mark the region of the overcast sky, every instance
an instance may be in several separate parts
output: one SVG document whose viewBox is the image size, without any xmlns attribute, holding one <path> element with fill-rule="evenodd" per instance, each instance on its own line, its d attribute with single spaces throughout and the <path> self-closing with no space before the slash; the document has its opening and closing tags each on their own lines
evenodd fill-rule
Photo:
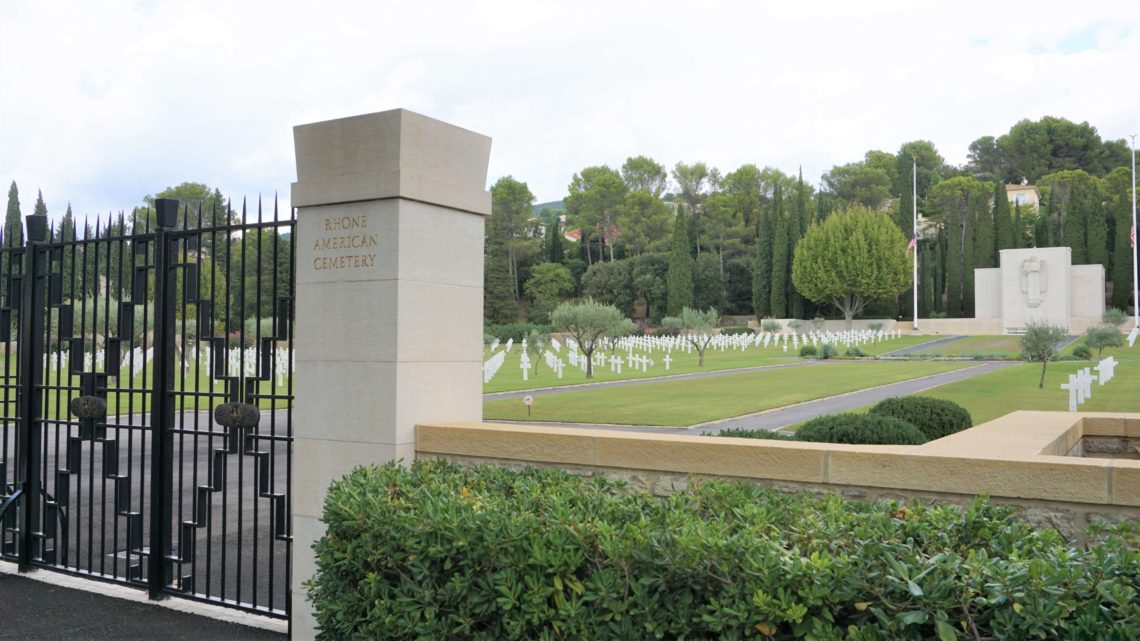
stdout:
<svg viewBox="0 0 1140 641">
<path fill-rule="evenodd" d="M 561 199 L 573 173 L 589 165 L 619 166 L 630 155 L 645 154 L 670 167 L 678 161 L 704 161 L 727 172 L 746 162 L 794 173 L 800 165 L 811 184 L 831 166 L 859 160 L 868 148 L 895 152 L 903 141 L 928 138 L 954 165 L 965 162 L 968 143 L 983 135 L 1000 135 L 1019 119 L 1052 115 L 1092 123 L 1106 139 L 1140 132 L 1140 1 L 982 2 L 891 0 L 784 0 L 780 2 L 487 0 L 482 2 L 122 0 L 73 1 L 5 0 L 0 8 L 0 183 L 17 182 L 25 215 L 41 188 L 51 215 L 60 216 L 70 201 L 79 216 L 129 210 L 147 194 L 184 181 L 204 182 L 233 197 L 279 194 L 285 204 L 295 175 L 291 126 L 401 106 L 493 137 L 489 182 L 508 174 L 528 183 L 539 202 Z"/>
</svg>

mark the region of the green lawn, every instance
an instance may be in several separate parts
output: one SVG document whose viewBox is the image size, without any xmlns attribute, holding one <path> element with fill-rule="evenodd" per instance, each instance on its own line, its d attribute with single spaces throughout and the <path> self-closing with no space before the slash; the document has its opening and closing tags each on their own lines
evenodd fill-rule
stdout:
<svg viewBox="0 0 1140 641">
<path fill-rule="evenodd" d="M 1020 352 L 1020 336 L 1006 336 L 992 335 L 990 336 L 967 336 L 951 342 L 933 345 L 912 355 L 972 356 L 976 355 L 1017 357 Z"/>
<path fill-rule="evenodd" d="M 720 351 L 710 348 L 706 351 L 705 367 L 698 367 L 698 356 L 695 350 L 690 353 L 674 350 L 670 355 L 670 369 L 666 371 L 664 365 L 665 352 L 659 350 L 646 355 L 656 362 L 645 372 L 624 365 L 621 375 L 611 372 L 609 366 L 594 369 L 594 379 L 587 379 L 579 369 L 567 365 L 563 371 L 563 378 L 559 380 L 540 358 L 536 373 L 533 366 L 527 381 L 523 381 L 519 360 L 522 354 L 516 345 L 492 381 L 484 386 L 485 393 L 609 381 L 648 378 L 696 372 L 752 367 L 800 361 L 798 353 L 789 340 L 787 353 L 783 351 L 783 346 L 750 347 L 743 351 L 731 350 Z M 876 355 L 930 341 L 937 337 L 919 336 L 903 336 L 899 338 L 859 346 L 867 355 Z M 564 345 L 561 352 L 562 359 L 566 363 L 566 349 Z M 489 350 L 484 349 L 484 360 L 490 356 Z M 846 350 L 840 345 L 838 348 L 841 354 Z M 644 353 L 636 349 L 633 354 L 638 355 Z M 626 354 L 625 350 L 618 349 L 618 354 Z"/>
<path fill-rule="evenodd" d="M 785 368 L 702 379 L 663 381 L 638 385 L 587 390 L 535 397 L 530 418 L 520 398 L 485 401 L 484 419 L 684 426 L 742 415 L 876 386 L 968 367 L 972 364 L 956 362 L 835 361 L 797 368 Z"/>
<path fill-rule="evenodd" d="M 1021 364 L 981 376 L 945 385 L 923 393 L 923 395 L 951 400 L 965 407 L 971 414 L 976 425 L 1018 410 L 1068 411 L 1068 391 L 1060 389 L 1061 384 L 1067 382 L 1067 377 L 1085 367 L 1093 367 L 1097 361 L 1063 361 L 1049 364 L 1043 389 L 1037 388 L 1042 366 L 1038 363 Z M 1119 363 L 1114 378 L 1104 385 L 1093 383 L 1092 397 L 1079 407 L 1079 411 L 1103 411 L 1140 412 L 1140 376 L 1136 370 L 1140 367 L 1140 345 L 1134 348 L 1124 347 L 1105 351 L 1103 357 L 1114 356 Z"/>
</svg>

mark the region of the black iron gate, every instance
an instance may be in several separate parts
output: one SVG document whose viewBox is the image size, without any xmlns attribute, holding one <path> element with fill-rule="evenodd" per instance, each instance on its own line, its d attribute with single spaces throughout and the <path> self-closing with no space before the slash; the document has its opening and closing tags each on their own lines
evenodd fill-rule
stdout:
<svg viewBox="0 0 1140 641">
<path fill-rule="evenodd" d="M 288 617 L 292 416 L 293 217 L 255 215 L 180 206 L 178 201 L 159 199 L 154 210 L 96 222 L 94 229 L 50 229 L 45 216 L 28 216 L 26 245 L 0 248 L 0 528 L 0 557 L 27 567 L 46 568 L 146 588 L 153 599 L 172 594 L 283 617 Z"/>
</svg>

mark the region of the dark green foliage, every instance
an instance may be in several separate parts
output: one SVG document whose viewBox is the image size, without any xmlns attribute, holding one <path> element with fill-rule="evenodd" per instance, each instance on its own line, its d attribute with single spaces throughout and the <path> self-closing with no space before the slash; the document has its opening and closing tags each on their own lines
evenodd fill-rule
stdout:
<svg viewBox="0 0 1140 641">
<path fill-rule="evenodd" d="M 633 282 L 633 265 L 629 259 L 595 263 L 587 269 L 581 280 L 583 294 L 601 303 L 615 306 L 627 317 L 632 316 L 637 293 Z"/>
<path fill-rule="evenodd" d="M 727 428 L 720 431 L 717 436 L 755 439 L 762 440 L 785 440 L 789 441 L 794 440 L 794 436 L 772 431 L 761 429 L 731 428 Z"/>
<path fill-rule="evenodd" d="M 506 253 L 501 251 L 489 251 L 484 260 L 484 321 L 494 323 L 511 323 L 518 319 L 518 309 L 515 302 L 512 287 L 512 280 L 509 269 Z"/>
<path fill-rule="evenodd" d="M 1128 321 L 1130 317 L 1127 312 L 1115 307 L 1111 307 L 1106 309 L 1102 316 L 1102 323 L 1119 328 L 1123 326 Z"/>
<path fill-rule="evenodd" d="M 865 357 L 868 355 L 857 346 L 851 346 L 845 351 L 845 356 L 849 357 L 858 358 Z"/>
<path fill-rule="evenodd" d="M 803 424 L 796 432 L 796 440 L 804 441 L 855 444 L 906 445 L 919 445 L 929 440 L 918 427 L 903 420 L 889 416 L 874 414 L 861 414 L 840 413 L 815 418 Z"/>
<path fill-rule="evenodd" d="M 1018 247 L 1014 236 L 1014 222 L 1004 184 L 999 181 L 995 186 L 993 197 L 993 217 L 994 225 L 993 232 L 994 236 L 995 250 L 992 256 L 992 266 L 997 266 L 1000 250 Z"/>
<path fill-rule="evenodd" d="M 1073 356 L 1079 359 L 1088 360 L 1092 360 L 1092 353 L 1090 347 L 1082 342 L 1073 348 L 1072 353 Z"/>
<path fill-rule="evenodd" d="M 325 534 L 315 546 L 317 572 L 307 587 L 323 641 L 421 639 L 500 641 L 583 639 L 594 641 L 657 639 L 709 640 L 758 638 L 793 639 L 1130 639 L 1140 616 L 1138 553 L 1128 545 L 1128 531 L 1111 535 L 1090 550 L 1067 545 L 1054 530 L 1037 530 L 1013 516 L 1013 510 L 978 500 L 967 508 L 938 504 L 845 501 L 834 495 L 785 495 L 751 483 L 710 481 L 664 498 L 623 490 L 618 482 L 599 478 L 585 479 L 552 470 L 514 472 L 494 467 L 461 468 L 443 461 L 418 460 L 408 470 L 396 464 L 357 470 L 331 486 L 324 505 Z M 971 634 L 964 636 L 958 622 L 969 619 Z"/>
<path fill-rule="evenodd" d="M 818 357 L 823 360 L 833 358 L 838 356 L 838 349 L 829 343 L 823 343 L 819 348 L 818 353 Z"/>
<path fill-rule="evenodd" d="M 557 217 L 554 217 L 547 226 L 546 230 L 547 238 L 546 249 L 547 257 L 547 261 L 553 263 L 561 263 L 565 258 L 565 252 L 563 244 L 563 233 L 560 221 Z"/>
<path fill-rule="evenodd" d="M 759 218 L 757 227 L 758 231 L 755 258 L 752 275 L 752 293 L 753 313 L 758 320 L 771 316 L 772 257 L 772 245 L 773 239 L 772 220 L 766 210 L 762 210 Z"/>
<path fill-rule="evenodd" d="M 3 240 L 4 246 L 20 246 L 24 245 L 22 216 L 20 208 L 17 184 L 13 180 L 8 193 L 6 216 L 3 231 Z"/>
<path fill-rule="evenodd" d="M 791 255 L 789 250 L 788 221 L 783 208 L 782 191 L 778 183 L 775 188 L 771 212 L 769 217 L 772 227 L 772 244 L 771 293 L 770 315 L 779 318 L 784 318 L 788 317 L 787 296 L 787 286 L 791 262 Z"/>
<path fill-rule="evenodd" d="M 706 251 L 693 262 L 693 282 L 694 286 L 693 301 L 693 307 L 697 309 L 706 309 L 712 307 L 719 309 L 724 308 L 724 286 L 718 256 L 712 252 Z"/>
<path fill-rule="evenodd" d="M 634 289 L 639 297 L 643 298 L 646 302 L 646 313 L 649 320 L 654 323 L 658 323 L 666 314 L 667 280 L 668 268 L 668 255 L 661 253 L 647 253 L 632 259 L 634 263 L 632 275 Z"/>
<path fill-rule="evenodd" d="M 726 336 L 746 334 L 750 335 L 755 333 L 752 328 L 745 326 L 728 326 L 726 327 L 720 328 L 719 333 Z"/>
<path fill-rule="evenodd" d="M 1110 347 L 1121 347 L 1125 344 L 1125 340 L 1124 336 L 1119 328 L 1110 324 L 1103 324 L 1098 326 L 1090 327 L 1085 331 L 1084 344 L 1092 349 L 1096 349 L 1098 358 L 1100 357 L 1104 349 Z"/>
<path fill-rule="evenodd" d="M 484 333 L 499 338 L 503 343 L 512 338 L 515 343 L 519 343 L 525 337 L 534 332 L 541 334 L 549 334 L 551 330 L 551 326 L 546 324 L 522 323 L 510 323 L 508 324 L 493 324 L 485 326 Z"/>
<path fill-rule="evenodd" d="M 1107 217 L 1112 221 L 1113 237 L 1112 269 L 1111 274 L 1112 287 L 1111 306 L 1121 309 L 1129 309 L 1133 288 L 1133 277 L 1132 248 L 1130 242 L 1130 232 L 1132 224 L 1132 206 L 1131 173 L 1129 168 L 1119 168 L 1107 176 L 1104 181 L 1105 211 Z"/>
<path fill-rule="evenodd" d="M 688 232 L 688 221 L 681 208 L 677 208 L 673 226 L 667 275 L 666 314 L 672 316 L 679 314 L 681 309 L 692 306 L 694 297 L 693 262 L 690 250 L 690 242 Z"/>
<path fill-rule="evenodd" d="M 907 422 L 918 427 L 928 439 L 935 440 L 973 426 L 972 418 L 967 410 L 954 402 L 947 400 L 921 396 L 904 396 L 885 399 L 874 406 L 868 411 L 873 414 L 893 417 Z"/>
<path fill-rule="evenodd" d="M 803 345 L 799 351 L 799 356 L 803 358 L 814 357 L 817 355 L 817 348 L 813 345 Z"/>
<path fill-rule="evenodd" d="M 1025 332 L 1020 339 L 1021 359 L 1031 362 L 1042 362 L 1042 370 L 1038 389 L 1043 388 L 1048 362 L 1056 358 L 1058 351 L 1058 344 L 1067 339 L 1067 332 L 1065 328 L 1045 322 L 1032 322 L 1027 323 Z"/>
</svg>

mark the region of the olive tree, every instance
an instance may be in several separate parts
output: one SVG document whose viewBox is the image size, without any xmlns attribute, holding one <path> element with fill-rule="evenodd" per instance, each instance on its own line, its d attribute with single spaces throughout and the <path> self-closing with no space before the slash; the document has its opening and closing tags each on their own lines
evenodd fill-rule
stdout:
<svg viewBox="0 0 1140 641">
<path fill-rule="evenodd" d="M 820 304 L 832 303 L 843 313 L 849 329 L 854 316 L 861 313 L 868 301 L 894 298 L 909 285 L 910 269 L 906 255 L 907 241 L 887 214 L 857 207 L 831 215 L 821 223 L 812 225 L 796 246 L 793 260 L 792 279 L 797 290 L 806 297 Z"/>
<path fill-rule="evenodd" d="M 677 317 L 666 317 L 662 322 L 663 326 L 678 330 L 697 351 L 699 359 L 698 366 L 703 368 L 705 350 L 713 338 L 715 326 L 719 319 L 719 314 L 714 307 L 702 312 L 685 306 Z"/>
<path fill-rule="evenodd" d="M 592 379 L 593 353 L 607 333 L 615 331 L 621 326 L 621 321 L 626 319 L 616 307 L 600 303 L 588 298 L 581 302 L 566 302 L 559 305 L 550 316 L 553 331 L 568 333 L 575 341 L 587 360 L 586 377 Z"/>
<path fill-rule="evenodd" d="M 1054 359 L 1058 353 L 1058 345 L 1067 338 L 1067 330 L 1063 327 L 1045 322 L 1031 322 L 1027 323 L 1025 334 L 1021 338 L 1020 342 L 1022 358 L 1029 362 L 1042 362 L 1043 365 L 1039 382 L 1039 389 L 1043 388 L 1048 362 Z"/>
<path fill-rule="evenodd" d="M 1089 327 L 1086 331 L 1084 341 L 1087 346 L 1092 349 L 1096 349 L 1098 358 L 1101 356 L 1104 348 L 1109 347 L 1122 347 L 1125 343 L 1125 338 L 1121 331 L 1118 327 L 1111 324 L 1106 323 L 1098 326 Z"/>
</svg>

